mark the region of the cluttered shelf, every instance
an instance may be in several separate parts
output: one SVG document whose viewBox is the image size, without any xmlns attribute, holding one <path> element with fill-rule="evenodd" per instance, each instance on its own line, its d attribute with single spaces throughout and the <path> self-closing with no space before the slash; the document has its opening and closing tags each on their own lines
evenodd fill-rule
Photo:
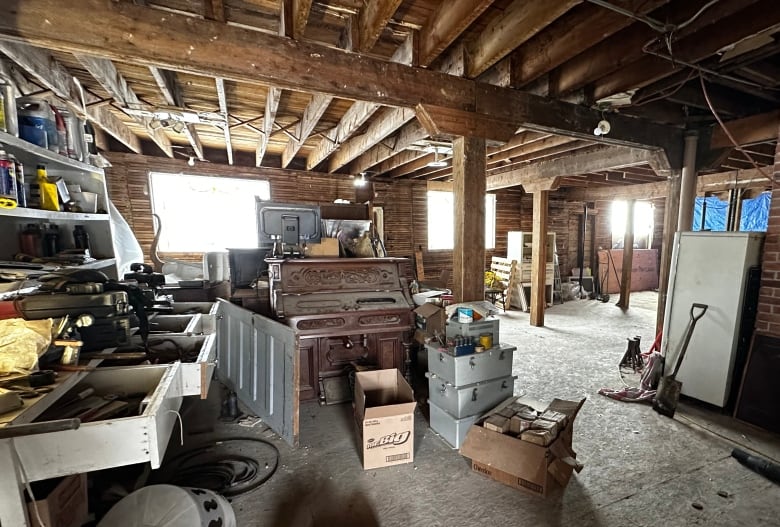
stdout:
<svg viewBox="0 0 780 527">
<path fill-rule="evenodd" d="M 51 168 L 64 169 L 74 169 L 86 172 L 101 174 L 104 173 L 102 169 L 86 163 L 59 154 L 51 150 L 32 143 L 8 133 L 0 131 L 0 142 L 6 150 L 11 152 L 21 160 L 24 164 L 32 166 L 45 161 Z"/>
</svg>

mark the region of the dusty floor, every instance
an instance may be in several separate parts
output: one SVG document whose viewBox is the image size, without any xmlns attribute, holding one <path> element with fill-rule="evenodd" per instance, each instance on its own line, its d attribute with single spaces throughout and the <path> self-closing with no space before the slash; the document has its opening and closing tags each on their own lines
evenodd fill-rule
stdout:
<svg viewBox="0 0 780 527">
<path fill-rule="evenodd" d="M 650 293 L 633 294 L 631 308 L 626 314 L 611 303 L 582 300 L 554 306 L 547 311 L 545 328 L 529 327 L 527 314 L 513 311 L 501 316 L 501 341 L 515 345 L 516 395 L 523 391 L 537 400 L 588 397 L 574 428 L 574 447 L 586 469 L 546 500 L 531 497 L 472 472 L 469 463 L 432 432 L 419 408 L 416 413 L 415 463 L 371 471 L 362 471 L 349 405 L 322 407 L 310 403 L 301 407 L 301 447 L 293 450 L 262 427 L 249 429 L 226 425 L 244 435 L 250 432 L 272 440 L 279 446 L 282 461 L 276 474 L 258 490 L 232 500 L 239 526 L 447 526 L 502 525 L 576 526 L 780 525 L 780 487 L 745 469 L 729 456 L 735 442 L 780 461 L 780 437 L 756 431 L 714 413 L 684 404 L 673 420 L 657 415 L 649 406 L 613 401 L 595 393 L 601 386 L 620 387 L 616 365 L 625 349 L 625 337 L 642 335 L 645 350 L 654 337 L 656 294 Z"/>
</svg>

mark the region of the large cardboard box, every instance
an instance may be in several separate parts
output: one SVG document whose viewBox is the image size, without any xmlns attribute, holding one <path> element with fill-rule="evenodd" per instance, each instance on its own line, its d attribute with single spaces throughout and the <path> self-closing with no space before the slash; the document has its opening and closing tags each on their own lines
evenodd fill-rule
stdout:
<svg viewBox="0 0 780 527">
<path fill-rule="evenodd" d="M 327 238 L 323 237 L 319 244 L 307 244 L 306 249 L 306 256 L 313 257 L 339 257 L 339 241 L 335 238 Z"/>
<path fill-rule="evenodd" d="M 568 425 L 549 446 L 543 446 L 525 441 L 513 436 L 486 429 L 482 425 L 485 418 L 480 419 L 469 429 L 460 453 L 472 460 L 472 467 L 474 471 L 507 485 L 533 495 L 545 497 L 556 484 L 562 487 L 567 485 L 573 470 L 580 471 L 583 465 L 576 460 L 576 454 L 572 448 L 573 427 L 574 421 L 585 399 L 578 402 L 556 399 L 551 404 L 557 410 L 568 415 Z M 519 398 L 510 398 L 495 409 L 492 413 L 514 402 Z M 528 404 L 538 410 L 545 410 L 543 406 L 523 400 L 523 404 Z"/>
<path fill-rule="evenodd" d="M 446 320 L 446 312 L 443 308 L 432 303 L 426 303 L 414 309 L 416 328 L 414 337 L 417 342 L 424 344 L 426 338 L 434 336 L 435 333 L 443 334 L 445 330 Z"/>
<path fill-rule="evenodd" d="M 35 510 L 36 506 L 45 527 L 78 527 L 87 521 L 88 513 L 87 478 L 85 474 L 78 474 L 65 477 L 59 481 L 48 480 L 31 484 L 38 501 L 27 503 L 31 527 L 41 527 L 37 520 Z"/>
<path fill-rule="evenodd" d="M 414 411 L 416 406 L 412 389 L 397 369 L 389 369 L 360 372 L 356 373 L 354 402 L 355 406 L 355 416 L 360 436 L 364 469 L 378 468 L 412 462 L 414 451 Z"/>
</svg>

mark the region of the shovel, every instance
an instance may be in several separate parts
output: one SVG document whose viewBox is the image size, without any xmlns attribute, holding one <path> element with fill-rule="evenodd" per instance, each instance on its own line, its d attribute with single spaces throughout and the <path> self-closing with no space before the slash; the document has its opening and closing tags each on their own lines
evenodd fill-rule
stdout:
<svg viewBox="0 0 780 527">
<path fill-rule="evenodd" d="M 695 327 L 698 320 L 702 318 L 709 306 L 704 304 L 693 303 L 690 312 L 690 318 L 674 369 L 670 376 L 661 377 L 658 387 L 657 392 L 653 401 L 653 409 L 660 414 L 671 418 L 674 416 L 682 387 L 682 383 L 675 379 L 681 365 Z M 696 309 L 701 311 L 696 314 Z"/>
</svg>

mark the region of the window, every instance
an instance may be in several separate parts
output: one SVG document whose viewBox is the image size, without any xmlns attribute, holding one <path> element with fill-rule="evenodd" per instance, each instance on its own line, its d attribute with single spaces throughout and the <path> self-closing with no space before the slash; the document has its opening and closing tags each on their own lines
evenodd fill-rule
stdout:
<svg viewBox="0 0 780 527">
<path fill-rule="evenodd" d="M 652 245 L 652 238 L 654 227 L 654 207 L 650 202 L 635 201 L 634 218 L 634 236 L 635 248 L 650 248 Z M 626 224 L 628 209 L 626 201 L 612 201 L 611 216 L 613 248 L 622 248 L 626 229 Z"/>
<path fill-rule="evenodd" d="M 428 207 L 428 250 L 450 250 L 454 248 L 454 193 L 447 191 L 428 191 L 427 195 Z M 486 194 L 485 199 L 485 248 L 490 249 L 495 248 L 495 230 L 496 196 L 492 194 Z"/>
<path fill-rule="evenodd" d="M 248 248 L 257 247 L 258 240 L 255 207 L 255 196 L 270 200 L 270 185 L 268 181 L 152 172 L 150 176 L 150 192 L 153 212 L 161 218 L 162 228 L 158 249 L 162 252 L 203 252 L 233 248 Z"/>
</svg>

